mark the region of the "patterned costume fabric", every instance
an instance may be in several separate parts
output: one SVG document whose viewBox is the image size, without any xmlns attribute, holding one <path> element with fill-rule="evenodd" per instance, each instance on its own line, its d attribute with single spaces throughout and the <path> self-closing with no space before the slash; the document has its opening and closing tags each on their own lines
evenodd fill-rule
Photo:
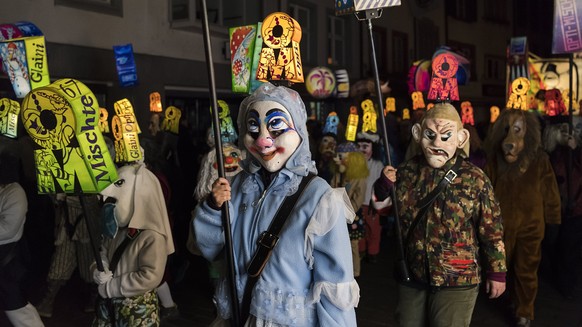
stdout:
<svg viewBox="0 0 582 327">
<path fill-rule="evenodd" d="M 489 273 L 506 272 L 505 257 L 503 238 L 503 230 L 499 205 L 495 199 L 491 183 L 481 170 L 465 159 L 457 172 L 458 176 L 441 192 L 428 210 L 426 215 L 410 233 L 410 242 L 405 244 L 406 258 L 414 280 L 435 287 L 447 287 L 476 285 L 481 282 L 481 265 L 486 262 L 485 270 Z M 417 156 L 398 167 L 397 181 L 408 181 L 404 183 L 396 183 L 396 195 L 402 227 L 402 239 L 406 240 L 409 229 L 419 210 L 418 203 L 435 188 L 456 160 L 463 160 L 460 156 L 449 160 L 440 170 L 430 167 L 423 156 Z M 389 180 L 383 175 L 375 186 L 375 194 L 380 198 L 385 198 L 389 193 Z M 485 256 L 484 261 L 479 258 L 480 251 Z"/>
</svg>

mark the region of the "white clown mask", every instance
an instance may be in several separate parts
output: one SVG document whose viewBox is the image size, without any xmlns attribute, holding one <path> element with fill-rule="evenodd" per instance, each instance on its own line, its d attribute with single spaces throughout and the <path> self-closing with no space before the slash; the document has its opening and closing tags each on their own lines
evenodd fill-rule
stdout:
<svg viewBox="0 0 582 327">
<path fill-rule="evenodd" d="M 244 144 L 249 153 L 269 172 L 276 172 L 285 166 L 286 163 L 301 143 L 301 138 L 296 129 L 292 118 L 288 110 L 278 102 L 268 100 L 253 102 L 245 117 L 247 133 L 244 136 Z"/>
</svg>

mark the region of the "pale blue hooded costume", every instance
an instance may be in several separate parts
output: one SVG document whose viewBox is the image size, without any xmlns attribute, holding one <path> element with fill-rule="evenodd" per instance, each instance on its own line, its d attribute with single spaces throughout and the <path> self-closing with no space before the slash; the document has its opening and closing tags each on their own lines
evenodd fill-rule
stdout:
<svg viewBox="0 0 582 327">
<path fill-rule="evenodd" d="M 356 326 L 355 309 L 359 300 L 359 288 L 353 276 L 350 242 L 345 223 L 354 219 L 354 213 L 344 188 L 332 189 L 325 180 L 316 177 L 311 182 L 297 203 L 280 234 L 280 239 L 254 289 L 247 326 Z M 274 101 L 284 106 L 292 116 L 296 130 L 301 138 L 301 143 L 282 169 L 274 174 L 269 186 L 263 184 L 260 165 L 250 154 L 242 163 L 243 170 L 232 181 L 232 199 L 229 201 L 239 301 L 241 303 L 247 278 L 246 269 L 257 248 L 256 241 L 260 234 L 267 230 L 277 210 L 287 195 L 295 193 L 302 178 L 310 172 L 316 172 L 309 148 L 305 106 L 297 92 L 285 87 L 276 87 L 266 82 L 241 103 L 238 120 L 241 142 L 247 132 L 246 119 L 247 112 L 252 103 L 259 101 Z M 205 200 L 195 209 L 194 229 L 197 242 L 204 257 L 214 261 L 224 248 L 224 237 L 221 222 L 221 212 L 210 207 Z M 225 319 L 231 316 L 228 285 L 224 280 L 216 291 L 215 298 L 220 316 Z"/>
</svg>

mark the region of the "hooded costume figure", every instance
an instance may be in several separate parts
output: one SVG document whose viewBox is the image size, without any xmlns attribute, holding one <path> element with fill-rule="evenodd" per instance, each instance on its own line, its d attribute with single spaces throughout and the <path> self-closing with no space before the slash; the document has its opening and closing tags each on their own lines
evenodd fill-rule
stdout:
<svg viewBox="0 0 582 327">
<path fill-rule="evenodd" d="M 97 284 L 100 297 L 93 326 L 111 326 L 111 324 L 133 326 L 159 326 L 159 311 L 156 290 L 163 277 L 168 256 L 175 251 L 164 197 L 158 179 L 144 164 L 136 163 L 118 168 L 119 179 L 101 192 L 105 199 L 103 214 L 104 228 L 103 233 L 107 236 L 113 238 L 101 254 L 105 272 L 94 270 L 94 279 Z M 114 268 L 109 266 L 118 248 L 127 238 L 129 240 Z M 107 306 L 108 301 L 113 305 Z"/>
<path fill-rule="evenodd" d="M 537 273 L 541 258 L 541 245 L 544 235 L 546 224 L 561 224 L 560 204 L 560 196 L 556 179 L 548 156 L 541 146 L 540 123 L 534 113 L 513 109 L 506 109 L 500 114 L 488 136 L 486 150 L 488 159 L 485 171 L 493 184 L 496 196 L 500 203 L 503 219 L 504 235 L 507 257 L 509 292 L 515 305 L 515 313 L 518 326 L 529 326 L 534 317 L 534 302 L 537 294 L 538 284 Z"/>
<path fill-rule="evenodd" d="M 224 243 L 220 206 L 228 202 L 230 213 L 237 288 L 240 304 L 248 277 L 247 268 L 257 248 L 257 239 L 262 232 L 266 231 L 285 197 L 296 192 L 303 177 L 316 172 L 309 148 L 305 106 L 298 93 L 288 88 L 265 83 L 241 103 L 238 118 L 241 148 L 244 144 L 248 152 L 247 158 L 241 162 L 242 170 L 230 183 L 224 178 L 218 179 L 213 186 L 212 194 L 195 209 L 194 229 L 198 245 L 204 257 L 212 261 L 223 251 Z M 355 308 L 359 300 L 359 288 L 353 277 L 349 238 L 345 223 L 354 219 L 354 212 L 344 189 L 332 189 L 324 179 L 314 177 L 304 191 L 279 234 L 279 240 L 252 292 L 249 319 L 243 322 L 247 326 L 356 326 Z M 216 290 L 215 299 L 221 319 L 214 325 L 226 324 L 231 314 L 229 290 L 224 280 Z"/>
</svg>

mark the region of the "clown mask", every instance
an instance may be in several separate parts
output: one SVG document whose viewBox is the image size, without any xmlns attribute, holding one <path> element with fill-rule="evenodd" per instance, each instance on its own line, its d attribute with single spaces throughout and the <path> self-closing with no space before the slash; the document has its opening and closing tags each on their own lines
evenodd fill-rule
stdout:
<svg viewBox="0 0 582 327">
<path fill-rule="evenodd" d="M 283 168 L 287 161 L 292 155 L 301 143 L 301 138 L 295 129 L 291 115 L 285 107 L 277 102 L 273 101 L 259 101 L 252 104 L 247 113 L 245 120 L 246 122 L 247 132 L 244 136 L 244 144 L 249 153 L 269 172 L 276 172 Z"/>
<path fill-rule="evenodd" d="M 436 107 L 431 109 L 421 124 L 415 124 L 412 129 L 414 140 L 419 143 L 429 165 L 434 168 L 441 168 L 448 161 L 454 157 L 457 149 L 462 149 L 467 143 L 469 139 L 469 130 L 463 129 L 458 114 L 451 105 L 452 109 L 442 109 L 442 112 L 446 110 L 451 111 L 451 119 L 447 118 L 448 113 L 444 115 L 439 114 L 431 115 L 433 110 L 440 110 Z"/>
</svg>

